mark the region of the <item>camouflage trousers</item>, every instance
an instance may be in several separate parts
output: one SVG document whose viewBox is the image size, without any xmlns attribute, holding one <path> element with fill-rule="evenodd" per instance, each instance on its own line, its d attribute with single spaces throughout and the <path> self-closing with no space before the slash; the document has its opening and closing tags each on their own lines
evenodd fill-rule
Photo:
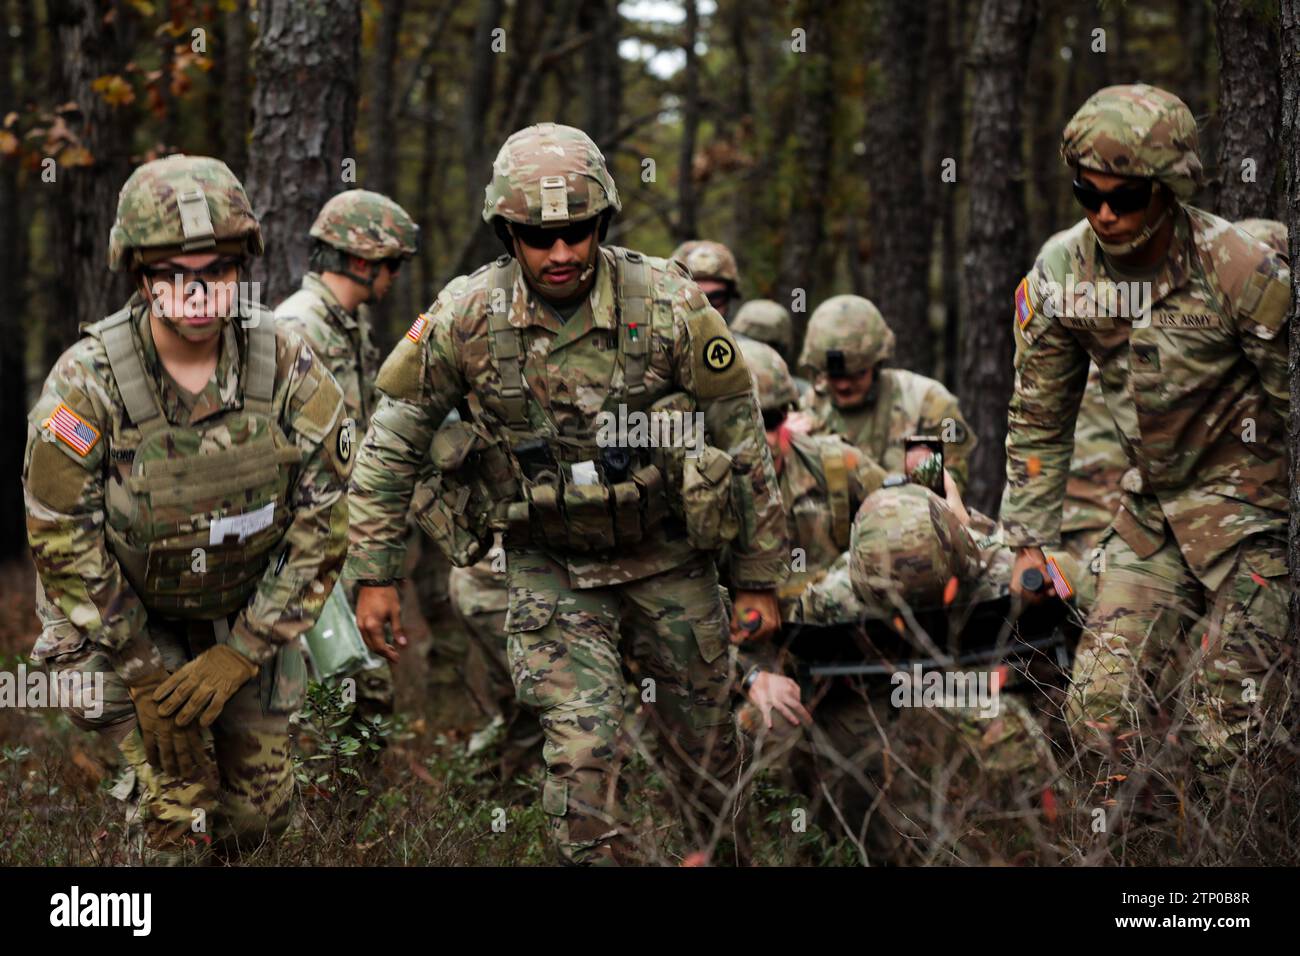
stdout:
<svg viewBox="0 0 1300 956">
<path fill-rule="evenodd" d="M 270 714 L 264 706 L 270 673 L 248 682 L 230 698 L 212 727 L 204 733 L 209 763 L 190 779 L 164 774 L 147 763 L 129 692 L 100 647 L 88 641 L 79 651 L 49 661 L 49 670 L 104 674 L 104 699 L 93 718 L 84 710 L 67 712 L 72 722 L 83 729 L 104 733 L 118 745 L 130 767 L 117 795 L 134 800 L 127 813 L 128 833 L 142 835 L 142 859 L 152 865 L 207 861 L 214 849 L 227 857 L 253 848 L 284 830 L 289 821 L 293 783 L 289 719 L 292 708 Z M 150 626 L 149 633 L 171 673 L 213 644 L 210 628 L 199 625 L 184 630 Z"/>
<path fill-rule="evenodd" d="M 1107 529 L 1098 528 L 1063 533 L 1061 550 L 1072 559 L 1073 574 L 1069 581 L 1076 591 L 1075 605 L 1085 616 L 1095 602 L 1100 569 L 1103 565 L 1101 558 L 1103 553 L 1102 545 Z"/>
<path fill-rule="evenodd" d="M 620 731 L 626 708 L 625 656 L 637 665 L 647 722 L 656 729 L 665 773 L 687 828 L 687 840 L 707 848 L 727 834 L 740 758 L 729 702 L 728 630 L 712 558 L 701 556 L 677 568 L 618 586 L 580 589 L 573 586 L 564 568 L 537 550 L 508 552 L 508 656 L 518 701 L 537 711 L 545 736 L 543 755 L 548 769 L 542 801 L 558 851 L 565 862 L 601 864 L 638 861 L 638 849 L 628 830 L 621 798 L 621 771 L 630 743 Z"/>
<path fill-rule="evenodd" d="M 516 698 L 507 651 L 506 618 L 508 591 L 503 578 L 499 585 L 465 568 L 452 568 L 448 585 L 453 610 L 469 636 L 469 646 L 465 661 L 465 685 L 482 716 L 499 729 L 502 780 L 512 778 L 521 765 L 536 757 L 536 747 L 543 737 L 535 712 L 520 704 Z"/>
<path fill-rule="evenodd" d="M 754 767 L 787 760 L 798 790 L 807 801 L 805 813 L 832 835 L 851 840 L 864 864 L 907 865 L 1016 863 L 1041 865 L 1058 861 L 1056 798 L 1061 778 L 1052 746 L 1029 707 L 1016 692 L 999 694 L 996 714 L 983 715 L 976 709 L 952 707 L 895 707 L 890 685 L 838 679 L 814 681 L 806 696 L 815 720 L 811 728 L 796 728 L 774 712 L 772 730 L 753 734 Z M 762 727 L 745 713 L 742 725 Z"/>
<path fill-rule="evenodd" d="M 1141 559 L 1117 533 L 1107 535 L 1099 592 L 1077 654 L 1066 716 L 1081 751 L 1079 811 L 1096 814 L 1103 807 L 1110 824 L 1098 832 L 1120 831 L 1131 814 L 1155 812 L 1162 801 L 1185 846 L 1188 825 L 1198 825 L 1205 835 L 1242 822 L 1231 818 L 1238 810 L 1249 810 L 1265 826 L 1283 794 L 1278 761 L 1289 762 L 1288 723 L 1294 716 L 1294 649 L 1287 643 L 1289 590 L 1284 540 L 1259 535 L 1241 542 L 1221 586 L 1212 590 L 1204 586 L 1187 566 L 1172 536 L 1152 555 Z"/>
</svg>

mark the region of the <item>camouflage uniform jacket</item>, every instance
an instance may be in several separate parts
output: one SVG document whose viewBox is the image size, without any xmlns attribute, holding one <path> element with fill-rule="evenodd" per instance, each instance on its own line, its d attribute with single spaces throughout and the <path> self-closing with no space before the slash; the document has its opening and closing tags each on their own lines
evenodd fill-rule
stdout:
<svg viewBox="0 0 1300 956">
<path fill-rule="evenodd" d="M 642 395 L 624 398 L 624 368 L 617 360 L 621 313 L 614 286 L 615 252 L 601 249 L 594 286 L 581 308 L 564 322 L 530 289 L 517 265 L 512 264 L 513 284 L 507 302 L 509 324 L 522 332 L 523 379 L 529 428 L 537 436 L 596 434 L 596 415 L 620 401 L 641 410 L 667 394 L 683 392 L 693 398 L 704 419 L 706 441 L 733 457 L 732 501 L 740 517 L 740 531 L 731 549 L 731 580 L 738 588 L 775 589 L 784 578 L 787 546 L 776 480 L 749 374 L 728 329 L 697 287 L 670 261 L 649 257 L 651 305 L 647 312 L 649 343 Z M 401 575 L 407 506 L 433 435 L 449 410 L 466 398 L 474 415 L 499 434 L 507 415 L 501 400 L 502 380 L 489 349 L 490 266 L 451 281 L 387 359 L 378 378 L 382 396 L 358 460 L 352 483 L 352 542 L 347 573 L 360 579 L 388 579 Z M 640 543 L 618 553 L 595 556 L 551 552 L 567 568 L 574 588 L 602 587 L 637 580 L 681 565 L 696 554 L 683 536 L 673 536 L 667 522 Z M 721 339 L 729 360 L 717 371 L 705 359 L 705 348 Z"/>
<path fill-rule="evenodd" d="M 131 516 L 115 513 L 107 488 L 130 479 L 139 432 L 129 419 L 104 346 L 98 338 L 85 337 L 63 354 L 52 369 L 29 419 L 24 474 L 28 535 L 44 595 L 42 614 L 47 623 L 62 616 L 82 636 L 106 647 L 118 673 L 162 662 L 145 628 L 148 614 L 107 545 L 104 524 L 127 528 Z M 303 456 L 288 491 L 292 517 L 282 539 L 281 556 L 267 568 L 231 629 L 229 645 L 260 665 L 310 627 L 334 584 L 346 550 L 347 506 L 345 491 L 352 449 L 340 436 L 347 430 L 337 386 L 298 336 L 277 329 L 272 414 Z M 136 341 L 150 385 L 157 389 L 165 418 L 176 424 L 195 424 L 240 408 L 246 334 L 233 323 L 225 328 L 217 368 L 207 386 L 195 397 L 184 392 L 163 369 L 152 340 L 147 305 L 138 294 L 129 302 Z M 45 423 L 63 405 L 88 426 L 85 453 L 60 439 L 51 441 Z M 208 441 L 233 442 L 229 432 L 208 431 Z M 260 321 L 273 321 L 270 311 L 258 310 Z"/>
<path fill-rule="evenodd" d="M 904 439 L 913 434 L 930 434 L 950 439 L 945 446 L 945 464 L 960 488 L 964 489 L 967 478 L 967 458 L 977 442 L 960 411 L 956 397 L 937 381 L 906 370 L 886 367 L 878 369 L 871 397 L 864 407 L 848 411 L 836 408 L 829 394 L 808 393 L 801 406 L 814 417 L 814 432 L 828 431 L 842 436 L 890 472 L 903 473 L 905 457 Z"/>
<path fill-rule="evenodd" d="M 1278 256 L 1222 219 L 1189 206 L 1175 209 L 1175 231 L 1167 258 L 1152 281 L 1150 322 L 1115 316 L 1102 295 L 1097 309 L 1083 299 L 1091 287 L 1078 284 L 1111 277 L 1085 220 L 1043 248 L 1032 271 L 1017 292 L 1015 389 L 1009 409 L 1007 509 L 1002 517 L 1008 543 L 1017 548 L 1058 542 L 1076 416 L 1086 385 L 1089 357 L 1099 366 L 1105 402 L 1117 426 L 1130 465 L 1115 529 L 1140 557 L 1153 554 L 1171 532 L 1190 568 L 1212 590 L 1222 582 L 1238 543 L 1254 533 L 1287 533 L 1288 469 L 1285 431 L 1289 407 L 1287 314 L 1290 302 L 1290 271 Z M 1058 309 L 1051 304 L 1056 287 L 1069 294 L 1072 273 L 1076 300 Z"/>
<path fill-rule="evenodd" d="M 848 547 L 853 517 L 862 502 L 882 484 L 886 474 L 881 467 L 837 435 L 806 435 L 788 431 L 790 445 L 781 456 L 778 477 L 792 548 L 802 549 L 802 570 L 793 565 L 791 577 L 781 589 L 782 597 L 795 597 L 812 581 L 823 574 Z"/>
<path fill-rule="evenodd" d="M 279 327 L 293 331 L 304 338 L 333 376 L 343 392 L 347 416 L 355 420 L 358 437 L 364 434 L 375 407 L 376 396 L 374 383 L 380 366 L 380 353 L 373 339 L 368 306 L 360 305 L 355 316 L 343 309 L 332 292 L 317 273 L 304 274 L 300 288 L 276 308 L 275 315 Z"/>
<path fill-rule="evenodd" d="M 1100 371 L 1094 364 L 1090 371 L 1076 426 L 1061 529 L 1063 533 L 1103 529 L 1109 526 L 1119 506 L 1121 494 L 1120 479 L 1129 466 L 1114 423 L 1107 409 L 1101 389 Z"/>
</svg>

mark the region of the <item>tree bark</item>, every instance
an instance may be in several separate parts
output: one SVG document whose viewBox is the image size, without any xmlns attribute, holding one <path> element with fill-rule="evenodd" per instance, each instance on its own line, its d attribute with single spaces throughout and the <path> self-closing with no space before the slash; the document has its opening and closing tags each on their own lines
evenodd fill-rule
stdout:
<svg viewBox="0 0 1300 956">
<path fill-rule="evenodd" d="M 622 59 L 619 55 L 620 19 L 616 0 L 586 0 L 580 11 L 579 26 L 592 34 L 592 41 L 586 45 L 584 67 L 587 75 L 586 114 L 586 131 L 603 150 L 612 146 L 612 137 L 617 129 L 622 110 Z"/>
<path fill-rule="evenodd" d="M 972 456 L 968 501 L 988 514 L 995 513 L 1005 478 L 1006 411 L 1012 388 L 1013 337 L 1010 316 L 1013 290 L 1027 268 L 1025 235 L 1027 227 L 1022 154 L 1022 111 L 1026 71 L 1036 15 L 1036 0 L 984 0 L 979 12 L 970 58 L 972 91 L 971 136 L 967 165 L 970 188 L 970 220 L 963 274 L 965 348 L 960 378 L 964 413 L 980 442 Z"/>
<path fill-rule="evenodd" d="M 693 162 L 700 118 L 699 75 L 700 69 L 695 47 L 698 40 L 699 26 L 698 6 L 694 0 L 684 0 L 685 17 L 683 47 L 685 54 L 685 63 L 683 71 L 684 84 L 682 104 L 682 131 L 679 158 L 678 209 L 674 238 L 678 243 L 697 238 L 698 226 L 693 170 Z"/>
<path fill-rule="evenodd" d="M 396 188 L 398 177 L 398 165 L 396 151 L 396 125 L 394 113 L 395 95 L 395 70 L 399 53 L 398 46 L 405 9 L 405 0 L 390 0 L 382 5 L 373 64 L 369 102 L 370 127 L 367 187 L 391 197 Z"/>
<path fill-rule="evenodd" d="M 1286 159 L 1285 177 L 1284 218 L 1289 230 L 1291 263 L 1300 262 L 1300 120 L 1300 48 L 1300 0 L 1280 0 L 1281 36 L 1280 55 L 1282 134 L 1281 150 Z M 1288 321 L 1291 413 L 1288 430 L 1291 481 L 1290 488 L 1289 556 L 1291 586 L 1290 597 L 1290 631 L 1291 647 L 1300 641 L 1300 416 L 1295 410 L 1300 408 L 1300 284 L 1291 282 L 1291 309 Z"/>
<path fill-rule="evenodd" d="M 10 426 L 0 430 L 0 561 L 17 556 L 25 550 L 26 542 L 21 476 L 26 434 L 23 424 L 27 414 L 26 373 L 26 249 L 29 232 L 20 183 L 21 150 L 12 156 L 0 157 L 0 286 L 6 290 L 6 306 L 0 309 L 0 339 L 5 345 L 0 351 L 0 418 Z M 0 2 L 0 85 L 0 103 L 6 108 L 16 108 L 23 98 L 14 86 L 9 66 L 19 59 L 19 44 L 35 42 L 31 36 L 11 37 L 9 4 Z"/>
<path fill-rule="evenodd" d="M 1276 207 L 1275 187 L 1279 156 L 1278 130 L 1280 125 L 1281 96 L 1276 28 L 1277 4 L 1254 0 L 1216 0 L 1216 23 L 1219 55 L 1218 148 L 1213 200 L 1208 207 L 1230 221 L 1253 217 L 1272 218 Z M 1253 169 L 1243 170 L 1243 163 L 1253 163 Z"/>
<path fill-rule="evenodd" d="M 964 97 L 962 61 L 965 48 L 966 17 L 964 0 L 945 0 L 932 5 L 930 15 L 930 49 L 926 61 L 930 63 L 930 127 L 927 133 L 924 172 L 929 194 L 927 205 L 931 219 L 939 219 L 939 258 L 946 266 L 940 270 L 940 296 L 943 314 L 942 374 L 945 385 L 952 390 L 957 389 L 960 321 L 960 287 L 956 216 L 959 196 L 960 170 L 964 167 L 962 106 Z M 958 182 L 944 183 L 941 176 L 943 160 L 954 159 L 958 170 Z M 932 230 L 927 239 L 934 239 Z"/>
<path fill-rule="evenodd" d="M 222 89 L 221 119 L 222 139 L 222 152 L 228 165 L 241 181 L 247 172 L 250 100 L 248 61 L 249 57 L 248 0 L 234 0 L 233 7 L 223 15 L 223 47 L 221 51 Z"/>
<path fill-rule="evenodd" d="M 787 216 L 774 298 L 792 310 L 797 338 L 801 339 L 809 311 L 817 302 L 816 261 L 825 237 L 825 211 L 830 189 L 831 161 L 836 98 L 832 53 L 833 25 L 839 23 L 840 11 L 837 4 L 809 3 L 801 6 L 794 22 L 806 30 L 806 52 L 787 54 L 798 58 L 799 96 L 794 124 L 793 201 Z M 803 291 L 803 308 L 799 309 L 795 294 L 797 288 Z"/>
<path fill-rule="evenodd" d="M 924 123 L 928 74 L 925 59 L 916 52 L 926 49 L 926 12 L 924 6 L 885 0 L 876 0 L 874 11 L 879 40 L 873 47 L 880 78 L 866 112 L 866 167 L 871 196 L 867 214 L 874 280 L 870 296 L 897 337 L 895 364 L 926 375 L 933 374 L 934 350 L 928 322 L 929 255 L 933 231 L 927 202 L 927 177 L 939 178 L 939 169 L 923 169 Z"/>
<path fill-rule="evenodd" d="M 249 167 L 249 195 L 261 221 L 267 253 L 252 268 L 264 303 L 274 306 L 295 288 L 307 266 L 310 244 L 309 227 L 326 199 L 355 183 L 343 180 L 344 159 L 355 160 L 354 135 L 358 85 L 360 21 L 358 0 L 261 0 L 259 7 L 260 36 L 255 49 L 254 122 Z"/>
<path fill-rule="evenodd" d="M 49 14 L 58 37 L 60 94 L 77 105 L 77 112 L 65 114 L 65 119 L 94 159 L 90 166 L 56 167 L 57 181 L 46 185 L 58 219 L 58 258 L 67 264 L 60 277 L 66 296 L 51 329 L 55 339 L 50 344 L 60 350 L 76 340 L 78 325 L 100 320 L 122 305 L 131 292 L 126 276 L 109 272 L 107 264 L 108 237 L 115 218 L 119 190 L 131 171 L 131 136 L 132 114 L 128 105 L 111 106 L 90 86 L 95 79 L 108 74 L 122 74 L 130 55 L 133 23 L 128 4 L 103 0 L 51 0 Z M 104 20 L 112 12 L 111 23 Z"/>
</svg>

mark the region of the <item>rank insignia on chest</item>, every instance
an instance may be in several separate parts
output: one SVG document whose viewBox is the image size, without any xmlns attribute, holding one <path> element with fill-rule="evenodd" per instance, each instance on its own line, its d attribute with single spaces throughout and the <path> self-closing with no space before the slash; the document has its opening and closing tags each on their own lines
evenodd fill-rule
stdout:
<svg viewBox="0 0 1300 956">
<path fill-rule="evenodd" d="M 44 425 L 51 433 L 70 447 L 81 457 L 87 456 L 100 439 L 100 432 L 64 404 L 60 403 Z"/>
<path fill-rule="evenodd" d="M 1024 277 L 1015 292 L 1015 310 L 1017 325 L 1023 330 L 1032 318 L 1035 313 L 1028 294 L 1028 277 Z"/>
<path fill-rule="evenodd" d="M 424 333 L 429 321 L 427 314 L 422 313 L 416 319 L 406 334 L 407 339 L 418 344 L 422 339 Z"/>
</svg>

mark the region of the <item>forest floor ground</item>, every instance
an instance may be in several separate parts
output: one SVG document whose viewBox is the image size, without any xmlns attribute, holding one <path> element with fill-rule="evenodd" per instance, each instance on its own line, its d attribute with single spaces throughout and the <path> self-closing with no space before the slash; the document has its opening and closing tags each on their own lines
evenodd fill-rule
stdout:
<svg viewBox="0 0 1300 956">
<path fill-rule="evenodd" d="M 539 759 L 505 773 L 499 748 L 470 746 L 480 722 L 465 722 L 465 708 L 441 706 L 430 692 L 424 650 L 429 630 L 417 614 L 407 614 L 407 632 L 413 643 L 396 670 L 397 713 L 380 752 L 367 759 L 365 739 L 353 738 L 339 711 L 314 688 L 306 718 L 296 726 L 294 815 L 285 836 L 243 853 L 241 862 L 257 865 L 546 865 L 555 862 L 540 798 L 543 777 Z M 126 803 L 110 794 L 125 765 L 116 748 L 98 735 L 81 731 L 56 710 L 0 708 L 0 865 L 123 865 L 134 861 L 127 837 Z M 847 841 L 832 839 L 812 822 L 799 834 L 785 824 L 800 798 L 781 789 L 774 776 L 764 772 L 756 780 L 753 809 L 767 838 L 754 844 L 754 862 L 761 865 L 830 865 L 855 863 L 858 855 Z M 699 859 L 661 778 L 639 754 L 627 767 L 632 814 L 642 847 L 667 866 Z M 0 565 L 0 669 L 13 672 L 26 661 L 40 629 L 34 607 L 35 573 L 29 560 Z M 444 626 L 460 626 L 449 613 Z M 331 725 L 341 728 L 330 742 Z"/>
</svg>

